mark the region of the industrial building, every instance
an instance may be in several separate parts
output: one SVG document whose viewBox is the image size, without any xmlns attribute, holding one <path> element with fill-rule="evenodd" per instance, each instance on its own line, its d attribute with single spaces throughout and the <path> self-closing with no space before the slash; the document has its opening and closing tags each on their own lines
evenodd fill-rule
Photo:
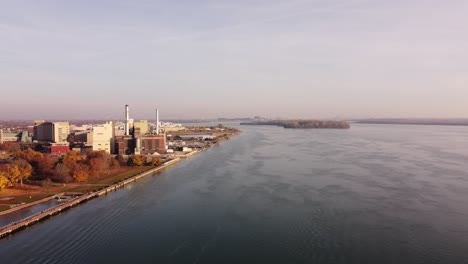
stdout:
<svg viewBox="0 0 468 264">
<path fill-rule="evenodd" d="M 102 150 L 108 153 L 114 153 L 114 129 L 113 122 L 110 121 L 105 124 L 97 126 L 92 127 L 88 130 L 84 131 L 79 131 L 74 133 L 74 143 L 82 143 L 85 145 L 82 147 L 91 149 L 94 151 L 100 151 Z"/>
<path fill-rule="evenodd" d="M 70 132 L 69 122 L 46 122 L 42 121 L 35 121 L 34 132 L 34 139 L 40 142 L 62 143 L 67 142 L 67 138 Z"/>
<path fill-rule="evenodd" d="M 133 122 L 133 130 L 135 134 L 145 135 L 148 134 L 149 130 L 148 121 L 146 120 L 139 120 L 141 121 Z"/>
<path fill-rule="evenodd" d="M 123 136 L 116 136 L 115 139 L 115 154 L 122 155 L 130 155 L 135 153 L 135 149 L 136 145 L 133 136 L 129 136 L 125 135 Z"/>
<path fill-rule="evenodd" d="M 153 134 L 149 133 L 148 120 L 141 120 L 137 122 L 132 122 L 130 118 L 128 104 L 125 107 L 125 134 L 122 136 L 115 136 L 115 153 L 120 155 L 141 154 L 145 155 L 148 154 L 161 154 L 166 152 L 166 134 L 159 134 L 159 110 L 156 108 L 156 127 Z"/>
</svg>

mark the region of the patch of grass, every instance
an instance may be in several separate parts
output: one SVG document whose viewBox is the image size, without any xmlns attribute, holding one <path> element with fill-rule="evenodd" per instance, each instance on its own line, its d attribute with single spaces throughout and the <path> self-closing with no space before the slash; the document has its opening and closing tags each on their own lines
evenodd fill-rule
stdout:
<svg viewBox="0 0 468 264">
<path fill-rule="evenodd" d="M 71 188 L 67 191 L 76 192 L 81 192 L 96 191 L 113 184 L 124 180 L 151 169 L 155 167 L 149 166 L 143 166 L 141 167 L 126 167 L 122 168 L 118 171 L 108 176 L 101 178 L 96 179 L 92 179 L 82 185 Z"/>
<path fill-rule="evenodd" d="M 18 196 L 15 196 L 14 202 L 15 204 L 28 203 L 43 199 L 52 195 L 54 194 L 40 193 L 42 194 L 30 194 L 32 195 L 27 194 Z M 31 197 L 31 198 L 28 197 L 32 196 Z"/>
<path fill-rule="evenodd" d="M 148 166 L 144 166 L 140 167 L 128 167 L 128 169 L 127 170 L 118 172 L 113 175 L 107 176 L 104 178 L 97 179 L 90 181 L 88 183 L 97 184 L 110 185 L 117 182 L 127 179 L 134 176 L 138 174 L 149 170 L 153 168 L 154 167 Z"/>
<path fill-rule="evenodd" d="M 83 193 L 91 191 L 91 192 L 96 191 L 104 186 L 96 185 L 88 185 L 84 184 L 84 185 L 72 188 L 69 189 L 70 192 L 81 192 Z"/>
</svg>

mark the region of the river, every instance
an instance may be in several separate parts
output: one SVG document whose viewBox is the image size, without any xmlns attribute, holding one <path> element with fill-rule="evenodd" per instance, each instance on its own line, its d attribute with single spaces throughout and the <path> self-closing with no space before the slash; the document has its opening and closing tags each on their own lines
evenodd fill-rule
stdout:
<svg viewBox="0 0 468 264">
<path fill-rule="evenodd" d="M 159 174 L 150 176 L 106 196 L 88 202 L 0 241 L 0 263 L 349 263 L 468 263 L 468 127 L 354 124 L 350 130 L 290 130 L 277 127 L 241 127 L 242 134 Z"/>
</svg>

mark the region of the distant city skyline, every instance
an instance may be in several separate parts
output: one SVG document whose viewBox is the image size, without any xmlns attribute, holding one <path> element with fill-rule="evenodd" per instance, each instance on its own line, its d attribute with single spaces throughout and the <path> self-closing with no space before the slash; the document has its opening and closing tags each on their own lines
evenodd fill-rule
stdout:
<svg viewBox="0 0 468 264">
<path fill-rule="evenodd" d="M 4 1 L 0 10 L 0 120 L 18 119 L 75 120 L 80 119 L 123 120 L 125 103 L 130 105 L 131 117 L 135 119 L 154 119 L 155 107 L 161 110 L 161 119 L 202 119 L 262 116 L 272 118 L 468 118 L 468 17 L 468 2 L 459 0 L 447 1 L 421 0 L 369 1 L 361 0 L 293 1 L 265 0 L 233 1 L 101 1 L 29 1 Z"/>
</svg>

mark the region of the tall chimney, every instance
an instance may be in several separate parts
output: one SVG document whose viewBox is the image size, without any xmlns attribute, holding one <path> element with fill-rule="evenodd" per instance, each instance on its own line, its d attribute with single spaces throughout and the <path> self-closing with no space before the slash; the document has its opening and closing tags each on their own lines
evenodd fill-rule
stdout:
<svg viewBox="0 0 468 264">
<path fill-rule="evenodd" d="M 159 109 L 156 109 L 156 135 L 159 135 L 160 126 L 159 121 Z"/>
<path fill-rule="evenodd" d="M 129 106 L 127 105 L 125 105 L 125 119 L 126 117 L 125 126 L 125 135 L 128 136 L 129 134 Z"/>
</svg>

